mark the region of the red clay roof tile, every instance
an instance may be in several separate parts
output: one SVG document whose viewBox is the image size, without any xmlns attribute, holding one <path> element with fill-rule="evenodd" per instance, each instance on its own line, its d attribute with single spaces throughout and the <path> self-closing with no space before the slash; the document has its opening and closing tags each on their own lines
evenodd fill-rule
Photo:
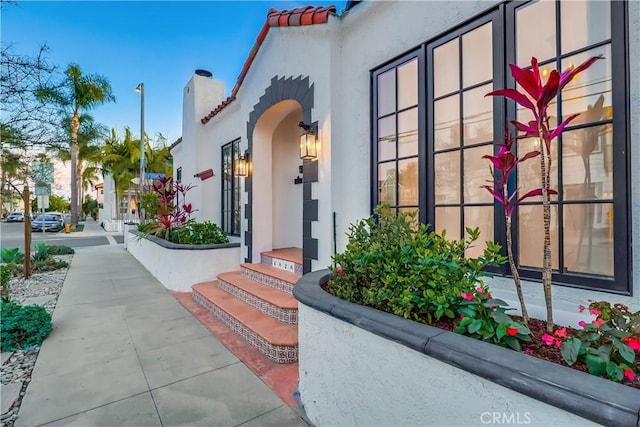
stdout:
<svg viewBox="0 0 640 427">
<path fill-rule="evenodd" d="M 327 23 L 329 14 L 336 14 L 336 6 L 322 7 L 307 6 L 290 10 L 279 11 L 273 8 L 268 11 L 267 18 L 265 23 L 257 37 L 256 42 L 252 48 L 247 58 L 230 96 L 223 101 L 213 110 L 201 119 L 201 123 L 205 124 L 235 99 L 238 91 L 256 55 L 268 32 L 270 27 L 280 27 L 310 25 Z M 170 148 L 178 144 L 175 142 Z"/>
<path fill-rule="evenodd" d="M 182 137 L 180 137 L 169 146 L 169 150 L 171 150 L 182 142 Z"/>
</svg>

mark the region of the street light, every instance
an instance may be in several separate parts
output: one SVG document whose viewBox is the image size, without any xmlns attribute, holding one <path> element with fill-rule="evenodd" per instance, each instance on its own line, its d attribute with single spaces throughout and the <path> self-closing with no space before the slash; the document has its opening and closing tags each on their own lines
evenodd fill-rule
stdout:
<svg viewBox="0 0 640 427">
<path fill-rule="evenodd" d="M 141 106 L 140 125 L 141 129 L 140 148 L 140 180 L 139 184 L 140 192 L 140 203 L 138 206 L 138 216 L 142 222 L 143 219 L 140 212 L 141 204 L 141 198 L 143 190 L 145 163 L 145 155 L 144 132 L 144 83 L 142 82 L 138 84 L 135 90 L 140 93 L 141 97 Z"/>
</svg>

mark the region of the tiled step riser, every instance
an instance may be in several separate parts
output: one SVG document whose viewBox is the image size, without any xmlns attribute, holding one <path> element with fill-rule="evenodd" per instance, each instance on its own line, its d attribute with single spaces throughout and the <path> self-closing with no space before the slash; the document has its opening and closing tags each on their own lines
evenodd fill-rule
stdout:
<svg viewBox="0 0 640 427">
<path fill-rule="evenodd" d="M 269 343 L 250 329 L 209 300 L 201 295 L 197 291 L 193 291 L 192 296 L 195 301 L 207 309 L 231 329 L 247 341 L 250 345 L 275 362 L 283 364 L 290 363 L 294 363 L 298 361 L 298 346 L 294 347 L 274 345 Z"/>
<path fill-rule="evenodd" d="M 303 274 L 303 268 L 301 264 L 295 263 L 285 260 L 264 255 L 261 255 L 261 263 L 267 265 L 287 271 L 298 274 Z"/>
<path fill-rule="evenodd" d="M 244 267 L 241 267 L 241 271 L 244 276 L 248 278 L 264 285 L 272 288 L 292 295 L 294 284 L 285 281 Z"/>
<path fill-rule="evenodd" d="M 298 313 L 297 309 L 285 309 L 274 305 L 225 281 L 219 278 L 218 279 L 218 287 L 228 293 L 229 293 L 242 301 L 250 305 L 269 316 L 281 322 L 289 324 L 297 324 L 298 320 Z"/>
</svg>

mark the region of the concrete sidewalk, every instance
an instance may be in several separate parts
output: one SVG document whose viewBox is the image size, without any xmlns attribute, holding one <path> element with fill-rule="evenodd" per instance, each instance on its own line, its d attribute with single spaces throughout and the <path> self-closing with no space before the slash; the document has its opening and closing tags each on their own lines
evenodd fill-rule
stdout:
<svg viewBox="0 0 640 427">
<path fill-rule="evenodd" d="M 179 425 L 202 426 L 306 426 L 273 392 L 184 309 L 169 292 L 120 246 L 111 245 L 77 249 L 53 316 L 53 333 L 43 344 L 16 422 L 17 426 L 62 425 L 89 426 L 170 426 Z"/>
</svg>

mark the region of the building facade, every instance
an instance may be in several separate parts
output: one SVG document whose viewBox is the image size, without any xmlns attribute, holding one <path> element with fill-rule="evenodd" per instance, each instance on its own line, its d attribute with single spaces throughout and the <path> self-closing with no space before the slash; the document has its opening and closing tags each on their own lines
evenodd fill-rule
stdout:
<svg viewBox="0 0 640 427">
<path fill-rule="evenodd" d="M 576 112 L 581 114 L 553 145 L 552 185 L 560 194 L 553 204 L 552 240 L 557 298 L 570 305 L 598 295 L 640 307 L 640 78 L 640 3 L 617 1 L 471 1 L 463 2 L 360 2 L 339 16 L 330 8 L 303 8 L 290 11 L 271 10 L 230 96 L 225 98 L 223 85 L 205 73 L 195 74 L 184 89 L 183 137 L 172 145 L 175 175 L 198 186 L 188 194 L 200 220 L 211 220 L 242 240 L 241 262 L 260 262 L 260 252 L 287 247 L 302 247 L 304 272 L 326 268 L 333 253 L 345 249 L 348 225 L 369 215 L 376 204 L 385 202 L 398 211 L 418 210 L 420 220 L 453 238 L 462 237 L 465 227 L 480 227 L 481 239 L 506 244 L 502 209 L 481 186 L 491 179 L 487 162 L 481 156 L 495 152 L 510 119 L 527 120 L 525 112 L 501 98 L 484 97 L 489 91 L 515 86 L 507 65 L 527 66 L 534 55 L 540 62 L 543 75 L 553 69 L 565 69 L 597 54 L 605 57 L 569 84 L 551 109 L 551 124 Z M 542 258 L 542 203 L 535 199 L 520 207 L 514 217 L 517 260 L 531 298 L 542 298 L 539 281 Z M 516 187 L 539 186 L 534 162 L 518 170 Z M 316 157 L 301 159 L 300 135 L 317 131 Z M 509 298 L 510 279 L 497 277 L 491 283 Z M 524 138 L 517 141 L 519 153 L 528 152 L 540 142 Z M 482 243 L 468 254 L 479 254 Z"/>
</svg>

